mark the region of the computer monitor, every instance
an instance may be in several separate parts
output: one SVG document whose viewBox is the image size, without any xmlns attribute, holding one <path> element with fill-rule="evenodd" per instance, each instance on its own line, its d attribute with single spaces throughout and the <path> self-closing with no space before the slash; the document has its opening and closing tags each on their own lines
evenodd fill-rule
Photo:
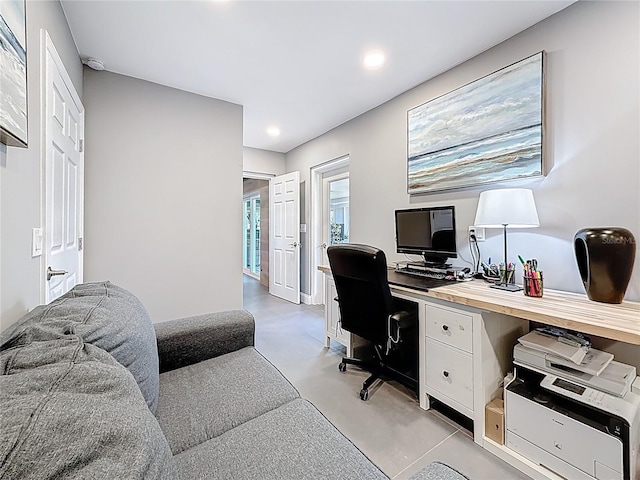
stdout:
<svg viewBox="0 0 640 480">
<path fill-rule="evenodd" d="M 433 207 L 397 210 L 395 212 L 396 244 L 398 253 L 422 255 L 426 264 L 432 266 L 444 266 L 448 258 L 457 258 L 457 254 L 455 222 L 455 209 L 453 205 L 443 207 Z"/>
</svg>

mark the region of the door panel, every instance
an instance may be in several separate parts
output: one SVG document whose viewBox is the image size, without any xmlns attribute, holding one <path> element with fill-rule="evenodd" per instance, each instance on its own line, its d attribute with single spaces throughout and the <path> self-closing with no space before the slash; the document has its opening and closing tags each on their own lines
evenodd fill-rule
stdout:
<svg viewBox="0 0 640 480">
<path fill-rule="evenodd" d="M 299 199 L 299 172 L 294 172 L 270 179 L 270 240 L 269 285 L 270 293 L 294 303 L 300 303 L 300 239 L 299 226 L 300 222 Z"/>
<path fill-rule="evenodd" d="M 67 168 L 66 191 L 67 189 L 66 220 L 67 227 L 66 236 L 66 248 L 72 248 L 75 246 L 77 238 L 77 193 L 78 189 L 77 180 L 77 166 L 71 158 L 67 158 Z"/>
<path fill-rule="evenodd" d="M 50 222 L 51 227 L 49 232 L 50 244 L 50 252 L 55 255 L 63 250 L 64 235 L 63 228 L 64 219 L 63 216 L 64 194 L 64 152 L 60 150 L 59 146 L 54 143 L 51 145 L 52 161 L 50 174 L 51 180 L 50 186 L 51 196 L 50 200 L 52 209 L 51 211 Z"/>
</svg>

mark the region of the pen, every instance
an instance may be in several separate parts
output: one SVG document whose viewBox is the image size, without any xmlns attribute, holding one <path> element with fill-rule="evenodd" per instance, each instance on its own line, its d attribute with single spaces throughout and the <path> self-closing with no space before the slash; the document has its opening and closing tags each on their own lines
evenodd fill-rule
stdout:
<svg viewBox="0 0 640 480">
<path fill-rule="evenodd" d="M 525 262 L 521 256 L 519 255 L 518 254 L 518 258 L 522 265 L 525 266 Z"/>
</svg>

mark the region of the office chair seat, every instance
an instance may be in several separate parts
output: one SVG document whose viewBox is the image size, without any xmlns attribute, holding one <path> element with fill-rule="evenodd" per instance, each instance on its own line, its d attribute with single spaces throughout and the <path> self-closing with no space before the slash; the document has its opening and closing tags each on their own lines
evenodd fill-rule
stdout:
<svg viewBox="0 0 640 480">
<path fill-rule="evenodd" d="M 367 245 L 343 244 L 330 246 L 327 251 L 336 289 L 342 328 L 371 342 L 374 348 L 375 355 L 373 359 L 343 357 L 338 369 L 344 373 L 348 365 L 354 365 L 371 372 L 371 376 L 364 382 L 359 398 L 366 401 L 369 397 L 369 388 L 377 379 L 391 379 L 406 386 L 417 394 L 417 328 L 418 308 L 415 302 L 392 297 L 387 278 L 386 256 L 382 250 Z"/>
</svg>

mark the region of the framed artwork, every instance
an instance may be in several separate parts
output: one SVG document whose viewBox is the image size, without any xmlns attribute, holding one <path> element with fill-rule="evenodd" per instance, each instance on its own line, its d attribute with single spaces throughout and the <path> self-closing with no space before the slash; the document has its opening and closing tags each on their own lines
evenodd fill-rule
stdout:
<svg viewBox="0 0 640 480">
<path fill-rule="evenodd" d="M 0 142 L 12 146 L 27 147 L 27 62 L 26 39 L 26 0 L 0 0 Z"/>
<path fill-rule="evenodd" d="M 408 177 L 407 186 L 409 194 L 420 194 L 544 175 L 543 160 L 544 79 L 543 72 L 544 52 L 540 52 L 408 111 Z"/>
</svg>

